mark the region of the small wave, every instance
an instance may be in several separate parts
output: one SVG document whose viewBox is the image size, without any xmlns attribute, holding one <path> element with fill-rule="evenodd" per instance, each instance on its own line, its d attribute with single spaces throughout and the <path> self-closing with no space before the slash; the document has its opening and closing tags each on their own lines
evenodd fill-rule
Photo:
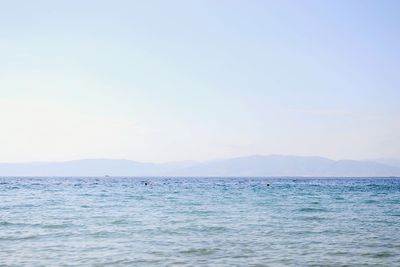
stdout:
<svg viewBox="0 0 400 267">
<path fill-rule="evenodd" d="M 32 224 L 26 223 L 20 223 L 4 221 L 0 221 L 0 226 L 13 227 L 38 227 L 46 229 L 60 229 L 67 228 L 73 225 L 70 224 L 49 224 L 31 223 Z"/>
<path fill-rule="evenodd" d="M 72 224 L 46 224 L 41 226 L 43 227 L 41 228 L 50 229 L 62 229 L 67 228 L 72 226 Z"/>
<path fill-rule="evenodd" d="M 367 204 L 374 204 L 379 202 L 375 200 L 374 200 L 365 200 L 364 203 Z"/>
<path fill-rule="evenodd" d="M 363 254 L 363 256 L 367 256 L 373 258 L 384 258 L 391 257 L 395 256 L 395 254 L 388 252 L 379 252 L 377 253 L 367 253 Z"/>
<path fill-rule="evenodd" d="M 192 248 L 187 250 L 181 251 L 181 253 L 186 254 L 201 256 L 203 256 L 210 255 L 215 253 L 220 249 L 216 248 Z"/>
<path fill-rule="evenodd" d="M 12 226 L 16 224 L 14 223 L 13 223 L 5 221 L 1 221 L 0 224 L 0 226 Z"/>
<path fill-rule="evenodd" d="M 39 226 L 39 224 L 33 224 L 21 223 L 15 222 L 1 221 L 0 224 L 0 226 L 7 226 L 24 227 L 28 226 L 30 227 Z"/>
<path fill-rule="evenodd" d="M 309 221 L 322 221 L 327 219 L 323 217 L 313 216 L 304 216 L 299 218 L 300 220 Z"/>
<path fill-rule="evenodd" d="M 16 236 L 4 237 L 0 237 L 0 241 L 18 241 L 27 240 L 36 239 L 40 237 L 40 235 L 31 235 L 27 236 L 24 236 L 20 237 L 22 236 L 14 237 Z"/>
<path fill-rule="evenodd" d="M 115 220 L 111 222 L 111 224 L 120 225 L 129 223 L 127 221 L 123 219 L 118 219 L 120 220 Z"/>
<path fill-rule="evenodd" d="M 304 212 L 326 212 L 329 210 L 322 208 L 302 208 L 297 211 Z"/>
<path fill-rule="evenodd" d="M 224 232 L 228 230 L 228 228 L 221 226 L 206 226 L 208 227 L 204 227 L 203 230 L 209 232 L 207 231 L 212 232 Z"/>
</svg>

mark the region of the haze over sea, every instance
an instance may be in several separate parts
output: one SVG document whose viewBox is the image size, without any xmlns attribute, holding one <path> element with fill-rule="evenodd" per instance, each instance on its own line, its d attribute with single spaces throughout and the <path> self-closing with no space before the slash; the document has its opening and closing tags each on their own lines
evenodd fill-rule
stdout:
<svg viewBox="0 0 400 267">
<path fill-rule="evenodd" d="M 0 181 L 0 263 L 5 266 L 227 266 L 310 266 L 400 266 L 400 179 L 391 178 L 197 178 L 67 177 L 63 178 L 35 177 L 30 178 L 2 177 Z"/>
</svg>

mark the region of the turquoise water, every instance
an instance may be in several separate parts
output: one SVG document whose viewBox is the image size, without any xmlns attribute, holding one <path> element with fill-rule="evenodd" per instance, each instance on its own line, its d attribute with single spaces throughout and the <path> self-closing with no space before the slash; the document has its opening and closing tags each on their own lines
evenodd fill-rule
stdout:
<svg viewBox="0 0 400 267">
<path fill-rule="evenodd" d="M 107 178 L 0 178 L 0 266 L 288 266 L 400 266 L 400 179 L 296 179 L 246 178 Z"/>
</svg>

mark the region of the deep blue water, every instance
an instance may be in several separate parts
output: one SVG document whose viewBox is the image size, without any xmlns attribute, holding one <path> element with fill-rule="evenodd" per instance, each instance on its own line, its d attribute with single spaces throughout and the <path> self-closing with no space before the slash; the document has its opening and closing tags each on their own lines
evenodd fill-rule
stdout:
<svg viewBox="0 0 400 267">
<path fill-rule="evenodd" d="M 400 179 L 316 179 L 227 178 L 14 178 L 0 178 L 0 266 L 288 266 L 400 266 Z"/>
</svg>

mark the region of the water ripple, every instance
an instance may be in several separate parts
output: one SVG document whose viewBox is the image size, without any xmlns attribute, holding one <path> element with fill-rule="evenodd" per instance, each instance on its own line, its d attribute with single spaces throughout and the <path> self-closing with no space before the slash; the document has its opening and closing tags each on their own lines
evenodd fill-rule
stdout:
<svg viewBox="0 0 400 267">
<path fill-rule="evenodd" d="M 43 177 L 11 178 L 2 177 L 0 181 L 0 265 L 11 266 L 269 266 L 400 266 L 400 215 L 398 207 L 400 200 L 400 179 L 373 179 L 235 178 L 150 178 L 108 177 L 47 178 Z"/>
</svg>

